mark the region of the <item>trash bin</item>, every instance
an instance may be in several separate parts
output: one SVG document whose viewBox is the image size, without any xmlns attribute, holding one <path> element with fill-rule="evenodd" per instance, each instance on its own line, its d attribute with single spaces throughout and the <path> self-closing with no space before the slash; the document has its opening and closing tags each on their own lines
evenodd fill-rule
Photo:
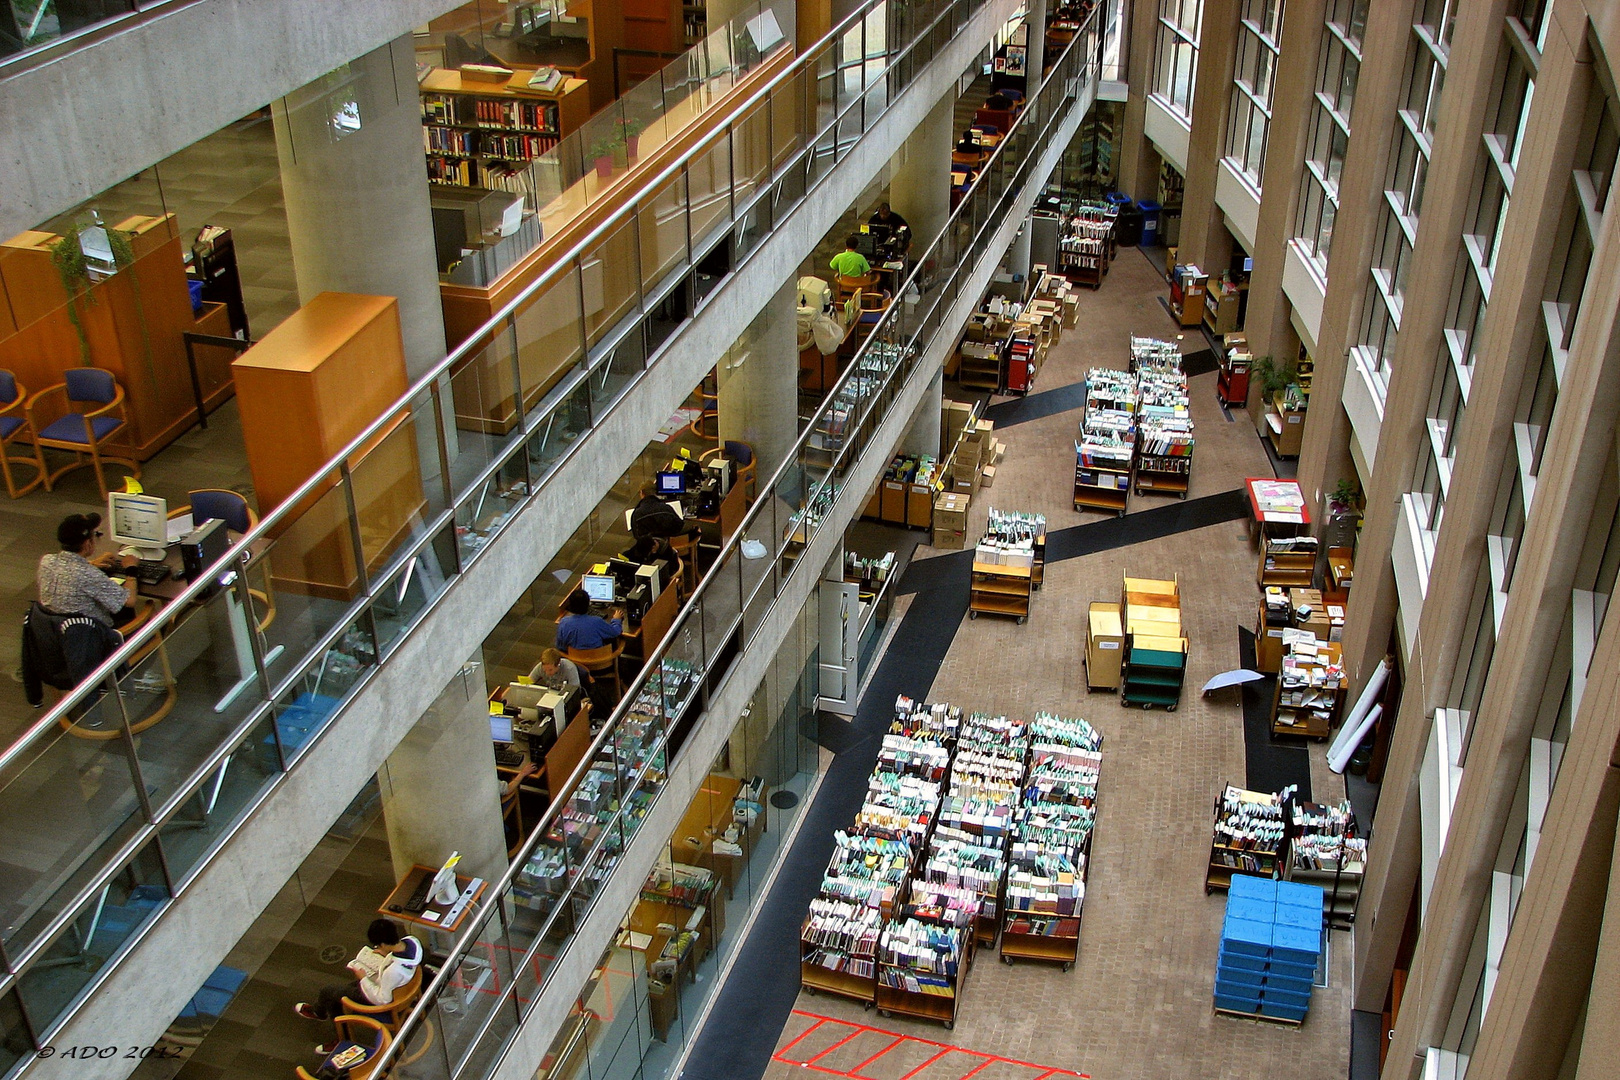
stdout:
<svg viewBox="0 0 1620 1080">
<path fill-rule="evenodd" d="M 1159 240 L 1160 215 L 1162 208 L 1160 203 L 1145 200 L 1137 204 L 1143 217 L 1140 246 L 1145 247 L 1157 246 Z"/>
<path fill-rule="evenodd" d="M 1142 241 L 1143 215 L 1136 203 L 1128 202 L 1120 205 L 1115 222 L 1115 241 L 1120 246 L 1136 246 Z"/>
<path fill-rule="evenodd" d="M 1118 208 L 1130 203 L 1132 201 L 1130 197 L 1118 191 L 1111 191 L 1106 193 L 1104 197 L 1107 202 Z"/>
</svg>

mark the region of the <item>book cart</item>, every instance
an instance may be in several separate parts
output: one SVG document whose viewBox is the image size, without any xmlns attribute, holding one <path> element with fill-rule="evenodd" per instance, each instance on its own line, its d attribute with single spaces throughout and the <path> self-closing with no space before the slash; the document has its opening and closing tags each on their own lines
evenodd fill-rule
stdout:
<svg viewBox="0 0 1620 1080">
<path fill-rule="evenodd" d="M 1103 689 L 1118 690 L 1121 678 L 1124 647 L 1124 636 L 1120 605 L 1115 603 L 1091 602 L 1088 609 L 1088 632 L 1084 663 L 1088 692 Z"/>
<path fill-rule="evenodd" d="M 1121 705 L 1141 705 L 1145 710 L 1157 705 L 1173 712 L 1179 703 L 1186 670 L 1188 642 L 1181 630 L 1178 579 L 1158 580 L 1124 576 L 1121 605 L 1125 643 L 1121 683 Z"/>
<path fill-rule="evenodd" d="M 975 548 L 970 585 L 969 617 L 974 620 L 982 612 L 1012 616 L 1021 624 L 1028 619 L 1032 591 L 1039 586 L 1044 568 L 1045 522 L 1044 515 L 995 510 L 989 509 L 985 536 Z"/>
<path fill-rule="evenodd" d="M 1228 889 L 1234 872 L 1270 878 L 1277 877 L 1286 845 L 1287 829 L 1282 798 L 1275 794 L 1251 791 L 1227 784 L 1214 803 L 1214 824 L 1210 855 L 1206 875 L 1206 895 L 1216 889 Z"/>
<path fill-rule="evenodd" d="M 1288 629 L 1283 632 L 1283 654 L 1272 705 L 1271 728 L 1272 735 L 1292 735 L 1321 740 L 1326 740 L 1342 705 L 1346 685 L 1339 644 L 1318 639 L 1310 630 Z"/>
<path fill-rule="evenodd" d="M 1126 512 L 1136 440 L 1137 381 L 1135 375 L 1110 368 L 1093 368 L 1087 374 L 1085 407 L 1076 444 L 1074 503 L 1077 511 L 1100 510 L 1123 516 Z"/>
<path fill-rule="evenodd" d="M 1061 963 L 1064 972 L 1071 970 L 1078 954 L 1080 925 L 1095 818 L 1102 736 L 1086 721 L 1038 713 L 1030 726 L 1030 764 L 1010 855 L 1006 891 L 1006 917 L 1001 937 L 1000 956 L 1009 965 L 1016 957 Z"/>
<path fill-rule="evenodd" d="M 1319 804 L 1290 797 L 1287 801 L 1289 841 L 1284 877 L 1288 880 L 1316 886 L 1323 890 L 1323 914 L 1327 925 L 1335 929 L 1348 929 L 1354 920 L 1366 864 L 1367 841 L 1357 835 L 1356 818 L 1348 800 L 1336 805 Z"/>
<path fill-rule="evenodd" d="M 1005 884 L 1008 843 L 1013 830 L 1029 748 L 1028 724 L 1004 717 L 976 713 L 969 716 L 960 729 L 949 782 L 927 852 L 919 864 L 919 879 L 930 887 L 970 889 L 978 904 L 974 932 L 978 946 L 994 946 L 998 935 L 999 899 Z"/>
<path fill-rule="evenodd" d="M 1182 370 L 1179 346 L 1173 341 L 1132 337 L 1131 342 L 1131 368 L 1138 378 L 1138 433 L 1133 488 L 1139 496 L 1144 490 L 1170 493 L 1185 499 L 1189 488 L 1194 441 L 1187 379 Z"/>
<path fill-rule="evenodd" d="M 1114 230 L 1114 216 L 1098 208 L 1083 206 L 1069 219 L 1065 233 L 1059 240 L 1059 268 L 1070 281 L 1099 288 L 1108 271 L 1112 253 L 1112 242 Z"/>
</svg>

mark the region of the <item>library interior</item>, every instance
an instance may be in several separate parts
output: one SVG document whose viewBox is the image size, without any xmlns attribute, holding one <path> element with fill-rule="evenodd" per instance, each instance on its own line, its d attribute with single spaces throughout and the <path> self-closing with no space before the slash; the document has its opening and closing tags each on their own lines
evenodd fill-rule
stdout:
<svg viewBox="0 0 1620 1080">
<path fill-rule="evenodd" d="M 1596 1080 L 1620 1031 L 1620 625 L 1605 621 L 1620 566 L 1620 217 L 1606 218 L 1620 152 L 1620 21 L 1589 0 L 471 0 L 368 0 L 320 15 L 243 10 L 241 0 L 0 0 L 0 235 L 0 595 L 13 690 L 0 694 L 0 1080 L 91 1074 L 111 1080 L 784 1080 L 808 1070 L 854 1080 L 1084 1080 L 1281 1074 L 1315 1080 Z M 243 58 L 231 87 L 193 60 L 204 52 Z M 114 94 L 152 106 L 120 135 Z"/>
</svg>

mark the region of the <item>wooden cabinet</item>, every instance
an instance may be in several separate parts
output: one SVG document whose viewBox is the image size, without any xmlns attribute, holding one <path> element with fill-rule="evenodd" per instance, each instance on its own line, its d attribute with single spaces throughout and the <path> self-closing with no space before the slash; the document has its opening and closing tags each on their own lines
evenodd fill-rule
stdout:
<svg viewBox="0 0 1620 1080">
<path fill-rule="evenodd" d="M 1274 393 L 1267 406 L 1265 419 L 1268 437 L 1278 458 L 1297 458 L 1301 448 L 1307 408 L 1302 404 L 1291 406 L 1282 392 Z"/>
<path fill-rule="evenodd" d="M 277 507 L 406 392 L 407 381 L 397 303 L 394 298 L 327 292 L 318 295 L 233 362 L 244 440 L 261 513 Z M 389 557 L 424 504 L 414 418 L 401 415 L 350 459 L 353 493 L 341 492 L 335 475 L 304 502 L 277 535 L 273 577 L 279 587 L 342 600 L 352 599 L 360 577 L 353 556 L 347 504 L 352 493 L 367 567 L 376 568 Z"/>
</svg>

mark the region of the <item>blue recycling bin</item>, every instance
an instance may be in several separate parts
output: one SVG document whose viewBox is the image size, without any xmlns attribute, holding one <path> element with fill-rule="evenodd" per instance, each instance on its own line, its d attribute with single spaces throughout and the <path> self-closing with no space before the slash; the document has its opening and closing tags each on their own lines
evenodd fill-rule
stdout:
<svg viewBox="0 0 1620 1080">
<path fill-rule="evenodd" d="M 1130 197 L 1119 191 L 1110 191 L 1105 194 L 1104 199 L 1117 208 L 1132 201 Z"/>
<path fill-rule="evenodd" d="M 1159 238 L 1160 214 L 1163 205 L 1153 201 L 1143 200 L 1137 204 L 1143 216 L 1143 221 L 1140 245 L 1144 247 L 1158 246 Z"/>
</svg>

